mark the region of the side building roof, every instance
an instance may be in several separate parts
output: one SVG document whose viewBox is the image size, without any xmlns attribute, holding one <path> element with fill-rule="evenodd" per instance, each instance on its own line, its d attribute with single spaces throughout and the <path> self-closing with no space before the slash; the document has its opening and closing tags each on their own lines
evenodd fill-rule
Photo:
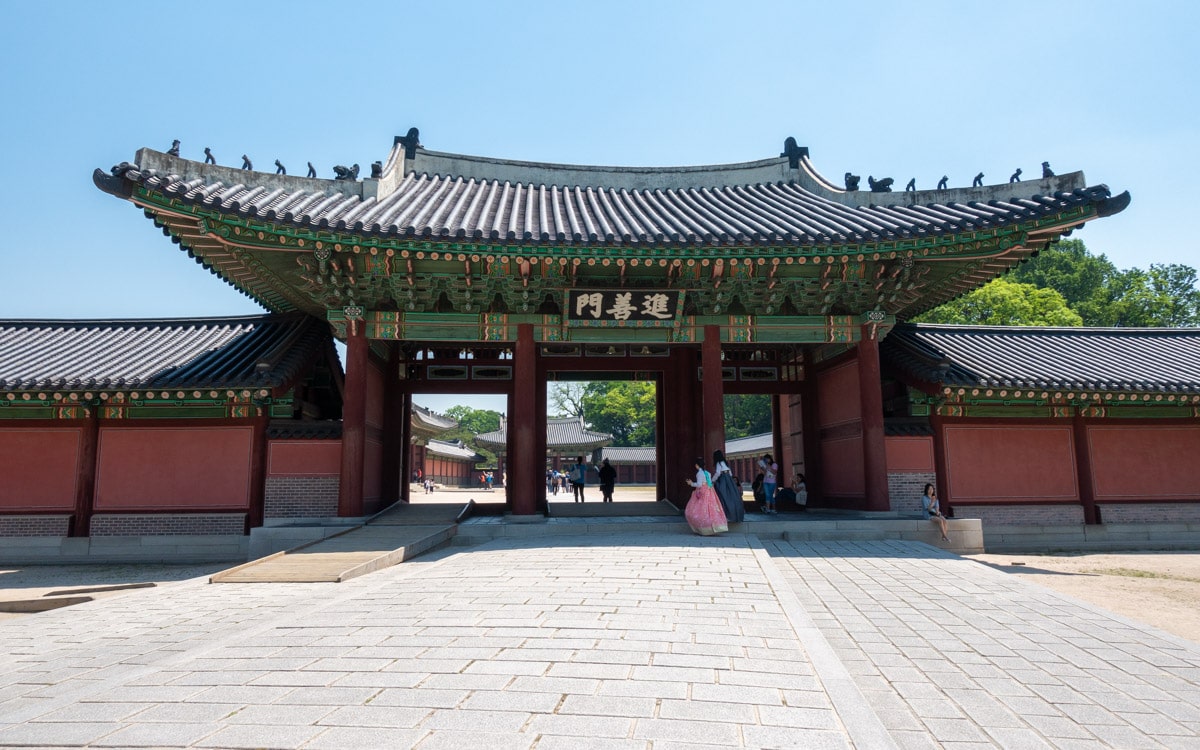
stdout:
<svg viewBox="0 0 1200 750">
<path fill-rule="evenodd" d="M 301 374 L 304 367 L 323 354 L 334 355 L 331 330 L 327 324 L 302 313 L 289 313 L 252 316 L 190 319 L 117 320 L 0 320 L 0 391 L 69 391 L 90 389 L 225 388 L 280 388 L 288 386 Z"/>
<path fill-rule="evenodd" d="M 430 439 L 426 445 L 427 452 L 447 458 L 460 460 L 470 463 L 477 463 L 483 461 L 484 457 L 462 443 Z"/>
<path fill-rule="evenodd" d="M 1171 394 L 1200 394 L 1200 329 L 1156 329 L 1009 327 L 900 324 L 880 344 L 881 355 L 894 370 L 915 380 L 934 385 L 1000 388 L 1032 388 L 1062 390 L 1126 391 Z"/>
<path fill-rule="evenodd" d="M 600 452 L 599 461 L 608 460 L 613 464 L 623 465 L 634 464 L 655 464 L 657 460 L 657 450 L 655 446 L 643 446 L 639 447 L 605 447 Z"/>
<path fill-rule="evenodd" d="M 547 450 L 557 452 L 578 452 L 583 453 L 609 445 L 614 437 L 610 434 L 593 431 L 586 428 L 581 417 L 566 417 L 547 419 Z M 476 439 L 480 444 L 495 450 L 504 450 L 507 445 L 507 420 L 502 420 L 500 430 L 478 435 Z"/>
</svg>

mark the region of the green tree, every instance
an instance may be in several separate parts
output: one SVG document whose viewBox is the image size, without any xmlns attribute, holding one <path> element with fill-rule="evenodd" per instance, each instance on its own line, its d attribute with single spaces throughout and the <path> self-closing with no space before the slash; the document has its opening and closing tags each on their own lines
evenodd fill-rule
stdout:
<svg viewBox="0 0 1200 750">
<path fill-rule="evenodd" d="M 772 431 L 771 397 L 766 395 L 725 395 L 724 400 L 725 424 L 726 439 L 732 439 L 766 433 Z"/>
<path fill-rule="evenodd" d="M 502 416 L 499 412 L 488 410 L 480 410 L 461 405 L 456 405 L 446 410 L 445 415 L 457 421 L 460 428 L 471 434 L 479 434 L 499 430 Z"/>
<path fill-rule="evenodd" d="M 1103 254 L 1093 255 L 1080 240 L 1064 240 L 1044 250 L 1037 256 L 1015 268 L 1007 277 L 1011 281 L 1057 290 L 1087 326 L 1200 326 L 1200 292 L 1197 288 L 1197 273 L 1194 268 L 1181 264 L 1152 264 L 1148 270 L 1134 268 L 1119 270 Z"/>
<path fill-rule="evenodd" d="M 559 417 L 577 417 L 584 413 L 584 399 L 587 388 L 590 384 L 585 382 L 553 382 L 548 384 L 548 397 L 549 403 L 553 408 L 553 415 Z"/>
<path fill-rule="evenodd" d="M 491 410 L 480 410 L 461 405 L 456 405 L 446 410 L 445 415 L 458 421 L 458 426 L 437 439 L 448 441 L 460 440 L 484 457 L 484 464 L 493 466 L 497 466 L 497 456 L 489 449 L 480 446 L 475 439 L 476 435 L 500 430 L 502 415 L 498 412 Z"/>
<path fill-rule="evenodd" d="M 1106 316 L 1105 309 L 1110 303 L 1109 289 L 1120 272 L 1103 254 L 1093 256 L 1080 239 L 1062 241 L 1047 248 L 1038 255 L 1013 269 L 1006 278 L 1011 281 L 1059 291 L 1069 307 L 1078 312 L 1085 325 L 1105 325 L 1102 321 Z"/>
<path fill-rule="evenodd" d="M 1195 268 L 1180 264 L 1152 264 L 1147 272 L 1135 267 L 1118 274 L 1106 290 L 1106 303 L 1101 309 L 1096 321 L 1098 325 L 1129 327 L 1183 327 L 1200 325 L 1200 290 L 1196 289 L 1197 276 Z"/>
<path fill-rule="evenodd" d="M 997 278 L 980 288 L 915 318 L 916 322 L 1020 326 L 1082 326 L 1081 316 L 1069 307 L 1061 294 L 1053 289 L 1041 289 L 1031 284 L 1016 283 L 1002 278 Z"/>
<path fill-rule="evenodd" d="M 585 384 L 581 401 L 586 424 L 591 428 L 614 435 L 614 446 L 630 447 L 655 445 L 656 436 L 656 386 L 654 382 L 640 381 L 593 381 Z"/>
</svg>

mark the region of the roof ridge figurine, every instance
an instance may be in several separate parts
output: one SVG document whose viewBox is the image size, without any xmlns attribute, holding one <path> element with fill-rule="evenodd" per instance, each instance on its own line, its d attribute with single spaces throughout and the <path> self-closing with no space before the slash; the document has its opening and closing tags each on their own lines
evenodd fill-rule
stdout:
<svg viewBox="0 0 1200 750">
<path fill-rule="evenodd" d="M 800 158 L 808 156 L 808 151 L 807 147 L 800 147 L 794 137 L 789 136 L 785 140 L 784 149 L 780 156 L 789 158 L 789 169 L 798 169 Z"/>
<path fill-rule="evenodd" d="M 1055 174 L 1051 168 L 1048 161 L 1043 161 L 1041 166 L 1042 166 L 1042 179 L 1050 178 L 1055 176 Z"/>
<path fill-rule="evenodd" d="M 984 173 L 980 171 L 975 177 L 972 184 L 972 187 L 982 187 L 983 183 Z"/>
<path fill-rule="evenodd" d="M 1009 184 L 1021 182 L 1020 175 L 1022 174 L 1022 170 L 1018 167 L 1010 177 Z"/>
<path fill-rule="evenodd" d="M 204 164 L 209 164 L 216 165 L 216 160 L 209 147 L 204 147 L 205 160 Z"/>
<path fill-rule="evenodd" d="M 905 189 L 906 192 L 916 192 L 915 181 L 915 176 L 906 184 Z"/>
<path fill-rule="evenodd" d="M 337 165 L 333 167 L 336 180 L 349 180 L 353 181 L 358 179 L 359 170 L 359 166 L 356 162 L 353 166 L 348 168 L 342 165 Z"/>
<path fill-rule="evenodd" d="M 276 174 L 286 175 L 287 173 L 286 169 L 280 160 L 276 159 L 275 162 L 276 170 Z"/>
<path fill-rule="evenodd" d="M 859 189 L 860 176 L 854 175 L 850 172 L 845 172 L 844 179 L 846 191 L 851 192 L 858 191 Z"/>
<path fill-rule="evenodd" d="M 943 190 L 947 189 L 948 180 L 948 176 L 944 175 L 941 179 L 937 184 L 937 190 Z"/>
<path fill-rule="evenodd" d="M 317 174 L 314 166 L 311 162 L 307 162 L 308 169 L 307 178 L 316 178 Z"/>
<path fill-rule="evenodd" d="M 411 127 L 405 136 L 394 136 L 394 145 L 403 145 L 405 150 L 405 158 L 410 160 L 415 158 L 415 150 L 422 147 L 419 141 L 419 129 L 416 127 Z"/>
<path fill-rule="evenodd" d="M 371 166 L 371 179 L 378 179 L 382 177 L 383 166 L 381 161 L 374 161 Z"/>
<path fill-rule="evenodd" d="M 172 141 L 172 147 L 167 150 L 167 154 L 176 157 L 180 157 L 180 140 L 176 139 Z"/>
<path fill-rule="evenodd" d="M 253 170 L 253 166 L 251 161 L 247 155 L 243 154 L 242 157 L 243 163 L 241 169 L 244 170 L 251 171 Z"/>
<path fill-rule="evenodd" d="M 876 182 L 872 176 L 868 175 L 868 183 L 872 192 L 891 192 L 894 179 L 889 177 L 882 178 Z"/>
</svg>

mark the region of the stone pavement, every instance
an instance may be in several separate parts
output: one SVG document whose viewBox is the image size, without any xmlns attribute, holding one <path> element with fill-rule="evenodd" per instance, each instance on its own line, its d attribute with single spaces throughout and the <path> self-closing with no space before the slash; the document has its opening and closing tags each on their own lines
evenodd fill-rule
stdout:
<svg viewBox="0 0 1200 750">
<path fill-rule="evenodd" d="M 1057 747 L 1200 748 L 1200 647 L 928 546 L 910 542 L 761 542 L 751 534 L 705 539 L 682 534 L 641 533 L 530 539 L 501 538 L 472 549 L 451 548 L 342 584 L 209 585 L 197 580 L 133 592 L 61 610 L 0 622 L 0 747 L 292 747 L 551 748 L 801 747 L 806 748 L 1036 748 Z"/>
</svg>

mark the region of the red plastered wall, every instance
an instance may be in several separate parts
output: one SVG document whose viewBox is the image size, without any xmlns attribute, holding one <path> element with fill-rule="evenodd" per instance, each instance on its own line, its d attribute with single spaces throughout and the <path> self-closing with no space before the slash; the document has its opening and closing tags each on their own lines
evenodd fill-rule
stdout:
<svg viewBox="0 0 1200 750">
<path fill-rule="evenodd" d="M 999 502 L 1079 501 L 1072 429 L 1070 425 L 1024 426 L 960 426 L 946 425 L 945 430 L 947 477 L 951 500 L 955 503 Z"/>
<path fill-rule="evenodd" d="M 79 428 L 0 428 L 0 497 L 0 511 L 28 511 L 73 510 L 77 488 L 80 435 Z"/>
<path fill-rule="evenodd" d="M 1187 499 L 1200 499 L 1200 426 L 1092 425 L 1087 428 L 1096 500 L 1108 501 Z"/>
<path fill-rule="evenodd" d="M 95 507 L 97 511 L 128 510 L 243 510 L 249 506 L 253 428 L 247 426 L 222 427 L 104 427 L 100 429 Z"/>
</svg>

